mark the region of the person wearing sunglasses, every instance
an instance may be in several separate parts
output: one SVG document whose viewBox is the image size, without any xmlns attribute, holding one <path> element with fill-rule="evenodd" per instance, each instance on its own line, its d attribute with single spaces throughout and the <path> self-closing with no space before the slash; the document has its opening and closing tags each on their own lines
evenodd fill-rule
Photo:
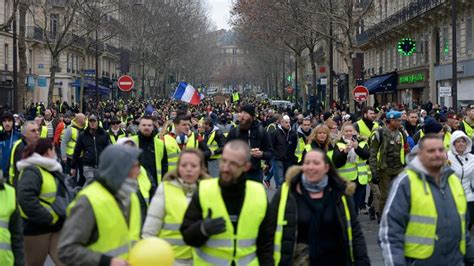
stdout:
<svg viewBox="0 0 474 266">
<path fill-rule="evenodd" d="M 111 122 L 111 126 L 107 133 L 108 133 L 111 145 L 112 144 L 116 144 L 118 140 L 119 139 L 123 138 L 128 137 L 128 135 L 120 126 L 121 122 L 117 117 L 113 117 Z"/>
</svg>

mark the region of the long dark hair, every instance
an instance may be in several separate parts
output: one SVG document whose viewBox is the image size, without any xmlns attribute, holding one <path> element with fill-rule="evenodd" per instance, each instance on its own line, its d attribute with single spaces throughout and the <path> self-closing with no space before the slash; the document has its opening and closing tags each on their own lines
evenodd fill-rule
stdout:
<svg viewBox="0 0 474 266">
<path fill-rule="evenodd" d="M 52 140 L 48 139 L 40 139 L 35 143 L 29 144 L 25 149 L 22 155 L 22 158 L 25 159 L 29 157 L 34 153 L 37 153 L 42 156 L 46 154 L 50 149 L 54 149 L 54 146 Z"/>
</svg>

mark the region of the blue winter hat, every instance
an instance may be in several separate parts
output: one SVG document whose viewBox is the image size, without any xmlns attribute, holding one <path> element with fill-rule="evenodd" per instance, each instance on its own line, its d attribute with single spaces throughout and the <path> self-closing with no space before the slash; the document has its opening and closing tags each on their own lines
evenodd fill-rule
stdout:
<svg viewBox="0 0 474 266">
<path fill-rule="evenodd" d="M 145 110 L 145 114 L 147 115 L 151 115 L 154 111 L 154 110 L 153 106 L 149 104 L 149 106 L 148 104 Z"/>
<path fill-rule="evenodd" d="M 423 130 L 425 134 L 432 133 L 439 133 L 442 129 L 442 125 L 433 118 L 431 117 L 429 117 L 425 119 L 424 124 L 424 128 Z"/>
<path fill-rule="evenodd" d="M 389 111 L 386 115 L 386 119 L 388 120 L 395 119 L 400 119 L 402 115 L 402 113 L 401 112 L 392 110 L 393 111 Z"/>
</svg>

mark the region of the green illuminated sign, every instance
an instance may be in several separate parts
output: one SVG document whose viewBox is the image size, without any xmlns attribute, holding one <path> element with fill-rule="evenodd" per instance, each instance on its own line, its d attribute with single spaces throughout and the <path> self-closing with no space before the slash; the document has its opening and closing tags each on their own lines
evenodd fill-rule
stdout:
<svg viewBox="0 0 474 266">
<path fill-rule="evenodd" d="M 287 81 L 290 82 L 292 81 L 292 76 L 290 75 L 287 76 Z"/>
<path fill-rule="evenodd" d="M 414 55 L 412 54 L 416 52 L 416 42 L 410 38 L 402 38 L 398 43 L 398 52 L 403 55 L 408 56 Z"/>
<path fill-rule="evenodd" d="M 421 82 L 425 80 L 425 78 L 424 74 L 420 73 L 419 74 L 415 74 L 405 75 L 399 77 L 399 83 L 401 84 L 414 83 Z"/>
</svg>

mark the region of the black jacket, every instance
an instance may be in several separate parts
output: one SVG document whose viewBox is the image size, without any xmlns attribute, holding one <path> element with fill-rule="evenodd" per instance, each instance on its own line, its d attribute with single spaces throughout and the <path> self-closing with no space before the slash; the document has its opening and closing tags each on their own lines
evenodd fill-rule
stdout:
<svg viewBox="0 0 474 266">
<path fill-rule="evenodd" d="M 270 133 L 271 140 L 272 142 L 272 146 L 274 150 L 274 160 L 282 161 L 286 161 L 290 163 L 296 163 L 295 151 L 297 146 L 298 140 L 296 132 L 290 128 L 290 130 L 286 132 L 279 124 L 276 130 Z"/>
<path fill-rule="evenodd" d="M 84 166 L 88 166 L 96 168 L 98 167 L 100 154 L 110 143 L 108 135 L 104 129 L 98 127 L 95 134 L 96 135 L 92 135 L 88 127 L 79 135 L 74 151 L 72 163 L 72 167 L 76 168 L 78 164 L 78 160 L 81 159 Z"/>
<path fill-rule="evenodd" d="M 185 214 L 180 230 L 186 244 L 195 247 L 199 247 L 205 244 L 209 237 L 203 235 L 200 228 L 203 220 L 202 214 L 203 212 L 200 203 L 199 196 L 199 192 L 195 192 Z M 264 219 L 260 225 L 256 243 L 257 249 L 257 255 L 260 265 L 274 265 L 273 255 L 274 245 L 273 241 L 275 229 L 271 227 L 270 212 L 270 206 L 268 206 Z M 245 192 L 245 185 L 246 179 L 243 175 L 239 180 L 239 182 L 229 187 L 224 187 L 220 185 L 222 196 L 226 206 L 227 212 L 231 215 L 239 215 L 244 202 Z M 234 223 L 234 228 L 237 228 L 236 223 Z"/>
<path fill-rule="evenodd" d="M 316 149 L 326 150 L 325 149 L 325 147 L 317 142 L 318 141 L 312 141 L 311 146 L 311 150 Z M 328 149 L 326 152 L 331 151 L 334 149 L 332 144 L 330 143 L 329 142 Z M 307 153 L 306 148 L 303 151 L 301 165 L 304 160 L 306 153 Z"/>
<path fill-rule="evenodd" d="M 349 244 L 347 236 L 346 220 L 344 207 L 341 199 L 343 194 L 349 196 L 353 193 L 354 185 L 347 185 L 343 180 L 330 177 L 328 187 L 325 191 L 331 191 L 332 197 L 336 204 L 336 213 L 343 239 L 335 239 L 333 240 L 343 243 L 342 249 L 346 255 L 346 265 L 370 265 L 370 261 L 367 252 L 365 241 L 362 230 L 356 215 L 353 201 L 351 197 L 347 197 L 351 218 L 351 223 L 353 239 L 353 251 L 355 262 L 356 263 L 352 264 L 349 249 Z M 288 170 L 287 175 L 287 181 L 290 185 L 290 191 L 286 205 L 284 217 L 287 223 L 283 228 L 283 233 L 281 245 L 281 259 L 279 265 L 292 265 L 293 254 L 296 246 L 298 226 L 298 216 L 297 191 L 301 178 L 301 167 L 293 167 Z M 272 226 L 273 230 L 276 230 L 276 224 L 278 217 L 278 211 L 281 195 L 281 188 L 273 198 L 270 205 Z"/>
<path fill-rule="evenodd" d="M 248 174 L 252 175 L 261 171 L 261 160 L 270 161 L 273 159 L 273 148 L 270 139 L 269 135 L 265 129 L 256 121 L 254 121 L 251 126 L 249 130 L 241 131 L 239 126 L 231 129 L 227 138 L 227 142 L 233 140 L 238 139 L 242 140 L 250 145 L 250 148 L 259 148 L 263 153 L 262 158 L 256 158 L 252 157 L 251 162 L 252 166 Z"/>
<path fill-rule="evenodd" d="M 24 219 L 24 235 L 37 235 L 60 231 L 61 230 L 65 217 L 59 219 L 57 223 L 53 225 L 51 225 L 53 218 L 46 208 L 41 205 L 39 197 L 43 180 L 40 170 L 35 166 L 29 166 L 23 170 L 22 174 L 17 186 L 18 204 L 29 219 Z M 58 185 L 58 190 L 65 186 L 64 177 L 61 172 L 50 172 L 56 180 Z"/>
<path fill-rule="evenodd" d="M 151 136 L 147 137 L 138 132 L 138 143 L 139 147 L 142 151 L 142 155 L 139 158 L 140 163 L 146 170 L 149 177 L 153 178 L 149 180 L 152 182 L 152 186 L 151 195 L 153 195 L 156 190 L 158 186 L 156 179 L 157 175 L 157 171 L 155 157 L 155 153 L 154 140 L 156 135 L 152 134 Z M 160 173 L 162 177 L 167 173 L 168 169 L 168 162 L 166 149 L 163 144 L 163 152 L 162 150 L 163 156 L 161 162 L 161 173 Z"/>
<path fill-rule="evenodd" d="M 344 166 L 346 164 L 347 160 L 347 156 L 348 154 L 341 151 L 339 149 L 336 144 L 336 147 L 334 148 L 332 160 L 334 165 L 336 168 L 340 168 Z M 366 160 L 368 160 L 370 156 L 370 152 L 369 147 L 370 146 L 366 145 L 362 149 L 360 145 L 355 149 L 355 152 L 359 158 L 360 158 L 365 161 Z M 346 144 L 341 140 L 339 140 L 338 143 L 342 143 Z M 359 144 L 363 140 L 358 140 Z"/>
</svg>

